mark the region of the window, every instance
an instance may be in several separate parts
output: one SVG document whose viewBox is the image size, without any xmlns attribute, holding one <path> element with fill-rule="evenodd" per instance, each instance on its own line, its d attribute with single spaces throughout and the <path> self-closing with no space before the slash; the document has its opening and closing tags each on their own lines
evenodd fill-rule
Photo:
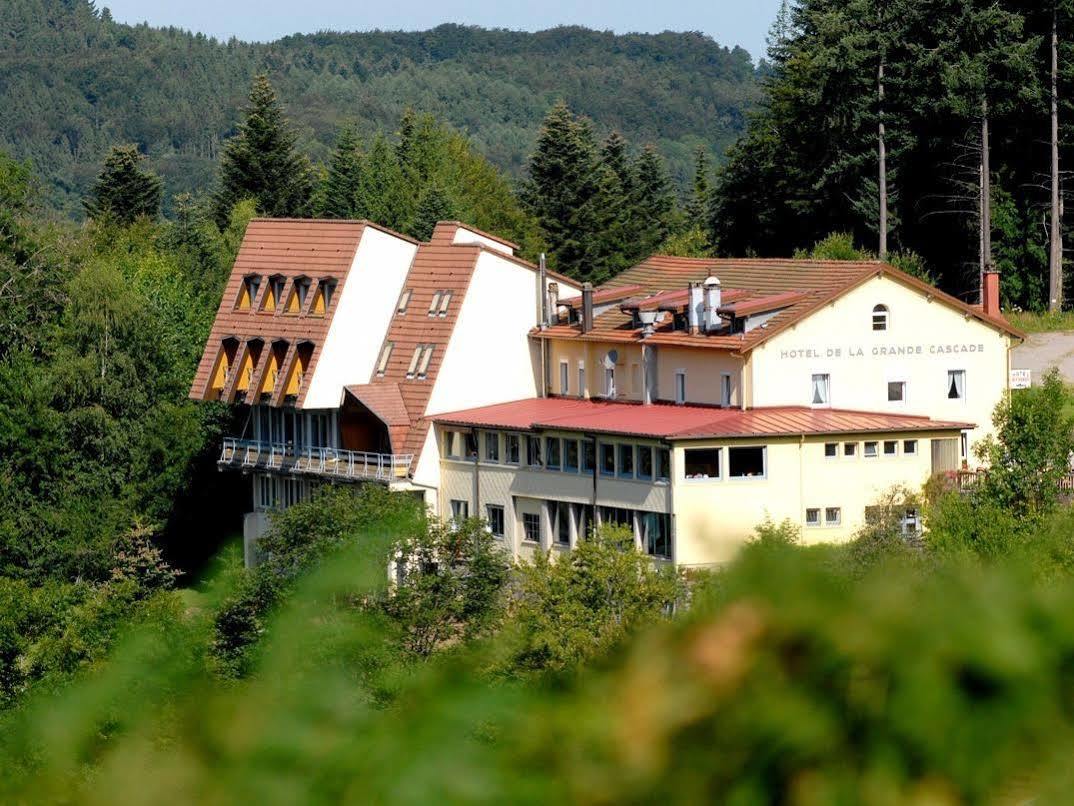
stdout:
<svg viewBox="0 0 1074 806">
<path fill-rule="evenodd" d="M 397 306 L 397 315 L 405 315 L 406 312 L 412 297 L 412 289 L 404 289 L 400 295 Z"/>
<path fill-rule="evenodd" d="M 461 436 L 460 432 L 450 431 L 444 431 L 444 452 L 446 458 L 460 458 L 460 452 L 462 447 Z"/>
<path fill-rule="evenodd" d="M 830 374 L 813 374 L 811 384 L 811 404 L 819 406 L 830 404 Z"/>
<path fill-rule="evenodd" d="M 550 529 L 554 542 L 561 545 L 568 545 L 570 541 L 570 504 L 550 500 L 547 504 Z"/>
<path fill-rule="evenodd" d="M 631 444 L 622 444 L 618 445 L 619 459 L 618 476 L 625 478 L 633 478 L 634 474 L 634 446 Z"/>
<path fill-rule="evenodd" d="M 898 451 L 898 441 L 894 440 L 887 440 L 883 442 L 883 454 L 887 457 L 892 457 L 897 455 Z"/>
<path fill-rule="evenodd" d="M 434 352 L 434 345 L 425 345 L 423 353 L 417 367 L 417 379 L 423 379 L 427 378 L 429 368 Z"/>
<path fill-rule="evenodd" d="M 313 304 L 311 308 L 310 315 L 315 316 L 324 316 L 331 301 L 336 285 L 336 280 L 329 278 L 324 278 L 319 280 Z"/>
<path fill-rule="evenodd" d="M 720 477 L 720 448 L 704 448 L 702 449 L 688 449 L 684 450 L 685 460 L 685 479 L 714 479 Z"/>
<path fill-rule="evenodd" d="M 583 363 L 579 361 L 578 370 L 578 378 L 577 393 L 579 397 L 585 397 L 585 368 Z"/>
<path fill-rule="evenodd" d="M 559 470 L 561 465 L 561 443 L 559 437 L 547 437 L 545 440 L 545 463 L 547 468 L 551 470 Z"/>
<path fill-rule="evenodd" d="M 820 526 L 820 508 L 808 508 L 806 511 L 806 526 Z"/>
<path fill-rule="evenodd" d="M 966 459 L 969 457 L 968 446 L 968 433 L 963 431 L 960 435 L 960 455 L 962 459 Z"/>
<path fill-rule="evenodd" d="M 965 399 L 966 393 L 966 372 L 963 370 L 955 370 L 947 372 L 947 399 L 961 400 Z"/>
<path fill-rule="evenodd" d="M 876 458 L 878 455 L 878 442 L 873 441 L 864 443 L 864 454 L 865 458 Z"/>
<path fill-rule="evenodd" d="M 732 378 L 730 373 L 722 373 L 721 378 L 721 405 L 724 407 L 730 407 L 732 395 Z"/>
<path fill-rule="evenodd" d="M 295 279 L 292 289 L 285 308 L 285 314 L 294 315 L 300 314 L 304 310 L 310 284 L 310 280 L 305 277 L 300 277 Z"/>
<path fill-rule="evenodd" d="M 422 356 L 424 349 L 424 345 L 419 344 L 415 348 L 405 376 L 409 379 L 414 378 L 417 366 Z"/>
<path fill-rule="evenodd" d="M 284 290 L 285 278 L 279 275 L 276 275 L 269 279 L 269 286 L 261 306 L 264 311 L 269 311 L 274 312 L 279 304 Z"/>
<path fill-rule="evenodd" d="M 825 510 L 825 524 L 829 526 L 837 526 L 841 524 L 841 508 L 837 507 L 827 507 Z"/>
<path fill-rule="evenodd" d="M 488 524 L 489 531 L 494 537 L 503 538 L 505 533 L 504 528 L 505 521 L 504 512 L 504 507 L 490 504 L 486 506 L 486 517 Z"/>
<path fill-rule="evenodd" d="M 675 376 L 675 402 L 680 405 L 685 403 L 686 399 L 686 373 L 683 371 L 676 371 Z"/>
<path fill-rule="evenodd" d="M 656 452 L 657 463 L 656 470 L 656 476 L 658 481 L 668 482 L 670 479 L 670 450 L 666 448 L 658 448 Z"/>
<path fill-rule="evenodd" d="M 446 317 L 449 305 L 452 298 L 452 291 L 445 291 L 441 293 L 437 313 L 438 317 Z"/>
<path fill-rule="evenodd" d="M 902 381 L 892 381 L 887 383 L 887 396 L 888 402 L 904 402 L 906 395 L 906 382 Z"/>
<path fill-rule="evenodd" d="M 518 434 L 505 434 L 505 462 L 516 465 L 520 463 L 520 438 Z"/>
<path fill-rule="evenodd" d="M 387 341 L 383 347 L 378 362 L 376 371 L 377 377 L 382 377 L 385 375 L 391 356 L 394 346 L 393 342 Z"/>
<path fill-rule="evenodd" d="M 476 459 L 478 456 L 478 437 L 476 432 L 471 431 L 464 433 L 465 455 L 467 459 Z"/>
<path fill-rule="evenodd" d="M 761 446 L 751 446 L 749 447 L 729 447 L 728 452 L 729 476 L 733 478 L 764 477 L 766 470 L 765 466 L 766 452 L 765 448 Z"/>
<path fill-rule="evenodd" d="M 595 466 L 595 446 L 593 441 L 586 439 L 582 445 L 582 463 L 581 470 L 586 473 L 591 473 Z"/>
<path fill-rule="evenodd" d="M 441 298 L 444 292 L 440 291 L 435 291 L 433 294 L 428 311 L 428 316 L 435 316 L 440 304 Z"/>
<path fill-rule="evenodd" d="M 523 539 L 528 542 L 539 543 L 541 530 L 540 523 L 540 516 L 532 513 L 524 513 L 522 517 L 523 519 Z"/>
<path fill-rule="evenodd" d="M 494 463 L 499 462 L 500 456 L 500 436 L 499 432 L 486 432 L 484 436 L 485 442 L 485 457 L 486 461 Z"/>
<path fill-rule="evenodd" d="M 569 394 L 569 364 L 565 361 L 560 361 L 560 394 L 565 396 Z"/>
<path fill-rule="evenodd" d="M 872 313 L 872 331 L 886 331 L 888 327 L 888 308 L 884 305 L 880 304 L 875 306 Z"/>
<path fill-rule="evenodd" d="M 469 515 L 468 502 L 463 500 L 451 500 L 450 504 L 452 515 L 452 519 L 456 521 L 461 521 L 467 519 Z"/>
<path fill-rule="evenodd" d="M 649 446 L 640 444 L 637 448 L 637 478 L 644 480 L 651 480 L 653 477 L 653 449 Z"/>
<path fill-rule="evenodd" d="M 901 530 L 903 534 L 920 534 L 922 531 L 922 525 L 919 511 L 914 508 L 909 508 L 904 511 L 901 521 Z"/>
<path fill-rule="evenodd" d="M 903 455 L 917 455 L 917 440 L 903 440 Z"/>
<path fill-rule="evenodd" d="M 855 457 L 857 453 L 857 442 L 847 442 L 849 443 L 844 443 L 843 448 L 844 457 Z"/>
<path fill-rule="evenodd" d="M 238 302 L 236 306 L 238 310 L 250 310 L 257 296 L 261 281 L 260 277 L 256 275 L 249 275 L 244 278 Z"/>
<path fill-rule="evenodd" d="M 602 475 L 615 475 L 615 445 L 606 443 L 600 443 L 600 471 Z"/>
<path fill-rule="evenodd" d="M 564 471 L 569 472 L 577 472 L 579 467 L 579 442 L 575 439 L 564 439 L 563 466 Z"/>
<path fill-rule="evenodd" d="M 606 397 L 613 398 L 616 396 L 615 373 L 615 369 L 610 367 L 605 369 L 605 383 L 604 392 Z"/>
<path fill-rule="evenodd" d="M 824 454 L 826 458 L 836 458 L 838 455 L 838 443 L 826 443 L 824 446 Z"/>
<path fill-rule="evenodd" d="M 642 542 L 647 554 L 651 556 L 670 559 L 671 555 L 670 534 L 670 516 L 666 513 L 657 513 L 647 512 L 641 514 Z"/>
<path fill-rule="evenodd" d="M 543 467 L 541 455 L 541 438 L 534 436 L 529 436 L 526 441 L 527 443 L 527 465 L 531 467 Z"/>
</svg>

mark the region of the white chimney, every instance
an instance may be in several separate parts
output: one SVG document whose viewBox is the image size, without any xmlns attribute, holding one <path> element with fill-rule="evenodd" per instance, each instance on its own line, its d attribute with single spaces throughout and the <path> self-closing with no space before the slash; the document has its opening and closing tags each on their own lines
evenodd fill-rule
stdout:
<svg viewBox="0 0 1074 806">
<path fill-rule="evenodd" d="M 700 321 L 704 304 L 703 291 L 700 283 L 690 282 L 688 288 L 689 293 L 687 309 L 688 325 L 689 332 L 692 334 L 698 333 L 700 329 Z"/>
<path fill-rule="evenodd" d="M 722 289 L 720 280 L 714 276 L 710 276 L 704 282 L 704 308 L 701 323 L 702 329 L 709 332 L 718 330 L 721 324 L 721 320 L 717 310 L 721 306 L 722 296 Z"/>
</svg>

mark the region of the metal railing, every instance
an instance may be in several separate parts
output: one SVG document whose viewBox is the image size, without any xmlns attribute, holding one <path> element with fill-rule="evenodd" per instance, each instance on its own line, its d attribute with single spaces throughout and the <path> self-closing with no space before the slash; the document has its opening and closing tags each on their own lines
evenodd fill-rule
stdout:
<svg viewBox="0 0 1074 806">
<path fill-rule="evenodd" d="M 289 444 L 225 437 L 218 465 L 251 469 L 270 469 L 343 479 L 392 481 L 406 479 L 414 455 L 383 454 L 324 447 L 310 447 L 295 449 Z"/>
</svg>

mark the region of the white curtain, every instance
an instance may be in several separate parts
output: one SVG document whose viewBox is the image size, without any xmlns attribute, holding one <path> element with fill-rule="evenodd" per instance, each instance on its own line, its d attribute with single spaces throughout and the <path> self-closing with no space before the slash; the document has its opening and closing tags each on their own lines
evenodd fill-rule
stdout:
<svg viewBox="0 0 1074 806">
<path fill-rule="evenodd" d="M 812 377 L 813 384 L 812 401 L 813 405 L 821 405 L 829 403 L 829 375 L 819 374 Z"/>
<path fill-rule="evenodd" d="M 949 390 L 948 397 L 952 399 L 963 399 L 965 396 L 965 375 L 964 371 L 951 371 L 949 374 Z"/>
</svg>

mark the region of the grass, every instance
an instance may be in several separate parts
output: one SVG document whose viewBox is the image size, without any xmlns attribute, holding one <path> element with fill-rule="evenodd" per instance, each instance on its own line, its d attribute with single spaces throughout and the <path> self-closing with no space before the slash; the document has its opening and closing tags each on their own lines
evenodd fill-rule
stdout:
<svg viewBox="0 0 1074 806">
<path fill-rule="evenodd" d="M 1019 311 L 1021 312 L 1007 311 L 1005 315 L 1012 325 L 1028 333 L 1052 332 L 1061 331 L 1074 331 L 1074 311 L 1063 311 L 1058 313 Z"/>
</svg>

